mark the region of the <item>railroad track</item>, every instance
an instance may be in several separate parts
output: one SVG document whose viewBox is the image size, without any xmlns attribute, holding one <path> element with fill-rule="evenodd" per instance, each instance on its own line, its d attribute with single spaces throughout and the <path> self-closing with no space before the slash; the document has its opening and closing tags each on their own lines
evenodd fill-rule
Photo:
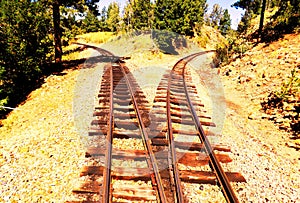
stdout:
<svg viewBox="0 0 300 203">
<path fill-rule="evenodd" d="M 238 173 L 224 172 L 221 166 L 220 162 L 227 163 L 232 161 L 228 155 L 220 153 L 215 154 L 214 150 L 221 152 L 229 152 L 230 148 L 220 145 L 211 145 L 207 136 L 214 136 L 214 134 L 208 130 L 204 130 L 203 126 L 212 127 L 216 125 L 210 121 L 211 117 L 205 114 L 206 112 L 197 92 L 196 86 L 192 84 L 192 78 L 186 64 L 194 58 L 209 52 L 200 52 L 202 53 L 193 54 L 178 61 L 170 72 L 165 75 L 157 90 L 157 95 L 154 100 L 153 114 L 155 114 L 157 121 L 161 123 L 155 132 L 165 132 L 164 136 L 158 136 L 152 140 L 152 144 L 158 146 L 164 146 L 168 152 L 169 167 L 172 185 L 174 193 L 174 202 L 187 202 L 188 200 L 184 194 L 184 190 L 182 182 L 186 182 L 202 184 L 218 184 L 221 188 L 227 202 L 238 202 L 238 200 L 229 182 L 229 181 L 244 182 L 245 180 L 242 175 Z M 180 164 L 187 166 L 194 167 L 193 171 L 181 169 Z M 200 167 L 208 164 L 212 171 L 202 171 Z"/>
<path fill-rule="evenodd" d="M 98 96 L 99 103 L 94 112 L 95 119 L 91 124 L 90 133 L 90 146 L 86 151 L 87 166 L 83 167 L 81 174 L 82 184 L 73 190 L 79 200 L 70 202 L 182 202 L 188 202 L 189 198 L 186 194 L 184 183 L 210 184 L 218 184 L 222 189 L 225 199 L 229 202 L 238 202 L 236 197 L 228 181 L 237 181 L 241 182 L 246 180 L 238 173 L 224 172 L 219 161 L 227 163 L 231 161 L 228 155 L 219 153 L 215 155 L 214 150 L 229 152 L 229 148 L 222 145 L 211 146 L 206 136 L 212 134 L 208 130 L 204 130 L 202 126 L 214 126 L 203 109 L 203 105 L 199 99 L 196 88 L 191 82 L 191 77 L 186 65 L 192 59 L 207 52 L 203 52 L 189 56 L 177 62 L 171 71 L 165 75 L 158 88 L 153 107 L 151 107 L 142 91 L 127 67 L 119 60 L 106 65 L 101 84 L 101 89 Z M 114 56 L 109 51 L 106 56 Z M 212 168 L 209 172 L 207 168 L 208 165 Z M 101 50 L 102 54 L 106 50 Z M 202 171 L 201 167 L 206 168 Z"/>
</svg>

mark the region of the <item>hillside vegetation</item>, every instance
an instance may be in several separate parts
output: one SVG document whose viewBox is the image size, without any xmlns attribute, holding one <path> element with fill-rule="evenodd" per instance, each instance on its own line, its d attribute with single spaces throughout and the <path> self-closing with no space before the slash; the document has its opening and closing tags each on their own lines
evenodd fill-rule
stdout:
<svg viewBox="0 0 300 203">
<path fill-rule="evenodd" d="M 299 135 L 299 131 L 300 83 L 300 61 L 299 56 L 300 50 L 298 45 L 300 42 L 300 34 L 290 34 L 279 40 L 270 44 L 262 43 L 246 51 L 241 58 L 237 58 L 232 62 L 221 68 L 225 76 L 231 79 L 236 87 L 246 94 L 248 99 L 254 102 L 257 106 L 255 110 L 251 112 L 250 119 L 254 119 L 263 118 L 272 120 L 281 128 L 292 132 Z"/>
<path fill-rule="evenodd" d="M 255 107 L 249 113 L 249 119 L 266 119 L 272 121 L 281 129 L 291 133 L 293 139 L 299 139 L 300 129 L 299 115 L 300 111 L 300 61 L 299 57 L 300 51 L 299 45 L 300 41 L 299 24 L 295 24 L 287 30 L 282 28 L 300 19 L 295 19 L 296 14 L 285 13 L 285 20 L 281 17 L 274 19 L 282 10 L 278 7 L 274 7 L 265 11 L 265 17 L 263 35 L 259 39 L 257 35 L 259 27 L 260 16 L 253 14 L 247 17 L 247 21 L 243 20 L 239 27 L 238 33 L 241 33 L 240 37 L 233 35 L 227 37 L 228 40 L 232 42 L 227 48 L 220 51 L 223 57 L 222 70 L 224 77 L 230 79 L 232 84 L 246 99 L 251 101 Z M 224 58 L 224 52 L 229 53 Z M 292 34 L 283 34 L 291 31 Z"/>
<path fill-rule="evenodd" d="M 231 30 L 231 22 L 228 10 L 222 8 L 217 4 L 213 5 L 212 11 L 208 14 L 206 0 L 200 0 L 195 1 L 189 0 L 150 1 L 140 0 L 128 1 L 121 16 L 121 7 L 115 1 L 98 11 L 95 6 L 99 0 L 85 1 L 86 0 L 77 1 L 73 0 L 63 1 L 56 0 L 50 1 L 39 0 L 35 1 L 15 1 L 5 0 L 1 3 L 0 12 L 1 17 L 0 26 L 1 42 L 0 67 L 0 108 L 3 119 L 9 111 L 24 101 L 30 92 L 42 85 L 47 76 L 84 62 L 86 55 L 80 56 L 85 47 L 66 46 L 75 41 L 79 42 L 102 43 L 114 36 L 124 36 L 130 33 L 139 33 L 146 30 L 157 30 L 151 34 L 156 44 L 148 53 L 155 54 L 161 58 L 162 54 L 179 54 L 178 50 L 187 48 L 186 40 L 191 40 L 202 49 L 217 49 L 217 65 L 223 65 L 241 59 L 248 54 L 247 51 L 256 49 L 280 38 L 283 34 L 297 32 L 300 23 L 299 6 L 300 0 L 281 1 L 277 0 L 237 0 L 233 6 L 245 9 L 245 13 L 237 31 Z M 272 108 L 274 101 L 285 102 L 290 95 L 297 97 L 298 88 L 298 65 L 292 67 L 287 71 L 290 79 L 280 82 L 280 88 L 271 93 L 273 100 L 266 103 L 263 108 Z M 289 128 L 298 130 L 297 123 Z M 298 120 L 294 115 L 291 120 Z"/>
</svg>

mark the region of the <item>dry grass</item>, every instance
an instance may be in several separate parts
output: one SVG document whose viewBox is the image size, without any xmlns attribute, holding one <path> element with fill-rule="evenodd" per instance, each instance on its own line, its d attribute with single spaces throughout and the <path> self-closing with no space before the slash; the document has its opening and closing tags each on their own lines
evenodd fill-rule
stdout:
<svg viewBox="0 0 300 203">
<path fill-rule="evenodd" d="M 62 60 L 65 61 L 75 60 L 85 58 L 87 58 L 92 55 L 91 54 L 92 50 L 88 49 L 83 50 L 79 48 L 81 47 L 81 46 L 74 44 L 72 44 L 63 48 L 64 53 L 62 57 Z"/>
<path fill-rule="evenodd" d="M 86 42 L 87 43 L 94 43 L 99 44 L 104 43 L 108 41 L 114 37 L 115 37 L 115 34 L 112 32 L 92 32 L 94 33 L 90 33 L 79 35 L 75 38 L 77 38 Z"/>
<path fill-rule="evenodd" d="M 193 39 L 194 43 L 198 44 L 201 47 L 207 49 L 215 49 L 217 45 L 223 47 L 227 45 L 228 43 L 226 40 L 224 36 L 222 36 L 220 32 L 216 29 L 209 26 L 204 25 L 201 30 L 201 34 Z"/>
</svg>

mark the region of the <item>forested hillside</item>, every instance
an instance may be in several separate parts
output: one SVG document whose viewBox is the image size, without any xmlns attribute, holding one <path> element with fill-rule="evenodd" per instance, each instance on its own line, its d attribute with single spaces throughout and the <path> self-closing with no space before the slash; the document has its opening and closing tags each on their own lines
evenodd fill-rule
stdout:
<svg viewBox="0 0 300 203">
<path fill-rule="evenodd" d="M 228 43 L 216 46 L 220 57 L 226 61 L 231 54 L 243 51 L 245 39 L 274 40 L 282 34 L 294 31 L 299 25 L 299 0 L 282 1 L 278 0 L 239 0 L 233 6 L 245 9 L 245 14 L 236 32 L 230 29 L 231 22 L 228 10 L 222 8 L 218 5 L 214 5 L 211 14 L 207 10 L 208 6 L 206 0 L 158 0 L 154 1 L 136 0 L 128 1 L 124 9 L 114 2 L 98 11 L 97 4 L 100 0 L 70 0 L 66 1 L 56 0 L 36 0 L 32 1 L 22 0 L 3 0 L 0 4 L 0 35 L 1 39 L 0 70 L 0 106 L 13 107 L 23 100 L 30 91 L 38 84 L 43 81 L 43 77 L 53 71 L 61 68 L 63 49 L 63 45 L 67 45 L 69 40 L 80 34 L 91 32 L 108 31 L 116 33 L 124 33 L 134 30 L 145 30 L 150 29 L 167 30 L 196 39 L 199 45 L 204 47 L 210 39 L 200 31 L 203 25 L 211 26 L 227 38 Z M 261 20 L 253 30 L 248 22 L 257 16 L 261 16 Z M 263 21 L 265 11 L 272 11 L 272 15 L 268 16 L 268 20 Z M 162 37 L 161 41 L 167 40 Z"/>
</svg>

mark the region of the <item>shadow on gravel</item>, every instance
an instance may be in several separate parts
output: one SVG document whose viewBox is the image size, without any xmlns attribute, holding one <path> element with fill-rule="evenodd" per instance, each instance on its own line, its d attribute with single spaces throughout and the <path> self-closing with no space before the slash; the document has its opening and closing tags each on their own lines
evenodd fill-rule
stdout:
<svg viewBox="0 0 300 203">
<path fill-rule="evenodd" d="M 41 87 L 45 83 L 45 79 L 51 75 L 62 76 L 67 75 L 62 71 L 69 70 L 73 70 L 85 68 L 94 68 L 96 63 L 103 62 L 122 62 L 121 57 L 109 56 L 103 54 L 103 55 L 93 57 L 85 58 L 73 60 L 66 60 L 59 64 L 52 63 L 44 64 L 41 68 L 41 74 L 39 78 L 30 84 L 26 83 L 25 87 L 20 87 L 20 93 L 13 98 L 9 104 L 9 108 L 4 109 L 0 111 L 0 119 L 5 119 L 10 112 L 19 105 L 24 103 L 27 99 L 30 93 L 35 90 Z M 82 51 L 87 48 L 95 48 L 91 47 L 83 46 L 70 51 L 69 50 L 66 54 L 74 52 Z M 0 122 L 0 128 L 2 125 L 0 120 Z M 103 52 L 107 50 L 103 50 Z"/>
</svg>

